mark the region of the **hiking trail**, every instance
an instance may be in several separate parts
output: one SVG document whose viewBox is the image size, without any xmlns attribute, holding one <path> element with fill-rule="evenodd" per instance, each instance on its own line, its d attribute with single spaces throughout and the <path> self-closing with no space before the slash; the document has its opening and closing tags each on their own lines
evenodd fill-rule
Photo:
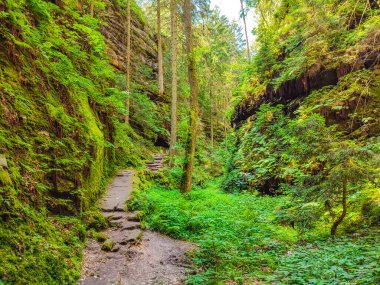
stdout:
<svg viewBox="0 0 380 285">
<path fill-rule="evenodd" d="M 195 248 L 193 244 L 187 242 L 176 240 L 155 232 L 141 229 L 137 212 L 124 212 L 124 205 L 130 199 L 133 188 L 133 182 L 134 170 L 120 171 L 109 186 L 106 194 L 101 203 L 102 214 L 109 220 L 111 226 L 104 233 L 109 239 L 103 243 L 93 240 L 89 240 L 85 249 L 81 275 L 79 285 L 150 285 L 159 284 L 178 285 L 182 284 L 187 272 L 191 267 L 191 263 L 185 253 Z M 155 172 L 162 169 L 166 154 L 157 154 L 153 156 L 153 162 L 147 163 L 147 169 Z"/>
</svg>

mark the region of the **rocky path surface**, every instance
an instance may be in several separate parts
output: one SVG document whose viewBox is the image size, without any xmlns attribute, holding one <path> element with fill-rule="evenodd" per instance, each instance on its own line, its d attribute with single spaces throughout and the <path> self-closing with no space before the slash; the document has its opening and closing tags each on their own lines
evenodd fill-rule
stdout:
<svg viewBox="0 0 380 285">
<path fill-rule="evenodd" d="M 127 200 L 130 199 L 133 188 L 133 171 L 121 171 L 110 185 L 106 195 L 101 204 L 103 215 L 110 221 L 111 227 L 103 233 L 109 238 L 102 243 L 91 239 L 87 244 L 84 254 L 81 277 L 79 285 L 151 285 L 160 284 L 177 285 L 182 284 L 187 270 L 191 265 L 186 255 L 187 251 L 194 249 L 193 245 L 189 243 L 172 239 L 158 233 L 141 229 L 137 212 L 124 212 L 124 206 Z M 148 163 L 147 168 L 152 171 L 157 171 L 164 166 L 165 153 L 153 156 L 154 162 Z"/>
</svg>

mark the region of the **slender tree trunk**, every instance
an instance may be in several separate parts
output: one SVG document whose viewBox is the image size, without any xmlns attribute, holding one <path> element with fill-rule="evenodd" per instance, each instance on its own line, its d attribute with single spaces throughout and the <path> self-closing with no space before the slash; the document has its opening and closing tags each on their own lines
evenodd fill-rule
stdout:
<svg viewBox="0 0 380 285">
<path fill-rule="evenodd" d="M 247 49 L 247 57 L 249 63 L 251 59 L 250 58 L 250 53 L 249 42 L 247 26 L 246 22 L 246 18 L 244 9 L 243 0 L 240 0 L 242 13 L 243 20 L 244 24 L 245 32 L 246 41 Z"/>
<path fill-rule="evenodd" d="M 170 145 L 170 165 L 173 165 L 173 158 L 175 154 L 175 148 L 177 141 L 177 4 L 176 0 L 170 0 L 171 24 L 171 51 L 172 53 L 171 58 L 172 80 L 172 88 L 171 111 L 171 124 Z"/>
<path fill-rule="evenodd" d="M 341 214 L 338 219 L 334 222 L 331 228 L 331 235 L 334 236 L 335 236 L 337 229 L 340 224 L 344 219 L 347 213 L 347 191 L 348 193 L 347 187 L 348 181 L 347 177 L 344 177 L 343 183 L 342 196 L 342 206 L 343 210 Z"/>
<path fill-rule="evenodd" d="M 212 85 L 211 83 L 210 90 L 210 122 L 210 130 L 211 148 L 215 147 L 214 146 L 214 133 L 213 116 L 213 112 L 214 108 L 213 103 L 214 105 L 213 100 L 212 89 Z"/>
<path fill-rule="evenodd" d="M 164 93 L 164 84 L 163 65 L 163 53 L 162 46 L 161 27 L 161 7 L 160 0 L 157 0 L 157 26 L 158 36 L 157 34 L 158 40 L 158 67 L 159 87 L 159 96 L 162 97 Z"/>
<path fill-rule="evenodd" d="M 224 136 L 227 141 L 227 123 L 228 125 L 225 114 L 223 117 L 224 132 Z M 228 99 L 229 98 L 225 97 L 223 99 L 223 110 L 225 111 L 227 110 L 228 102 L 227 104 L 228 100 Z"/>
<path fill-rule="evenodd" d="M 94 0 L 90 0 L 90 14 L 93 18 L 94 14 Z"/>
<path fill-rule="evenodd" d="M 80 13 L 83 14 L 83 5 L 82 0 L 78 0 L 77 3 L 77 7 Z"/>
<path fill-rule="evenodd" d="M 192 6 L 191 0 L 184 0 L 184 21 L 186 40 L 186 47 L 188 59 L 188 74 L 190 86 L 191 103 L 190 114 L 190 133 L 189 140 L 187 145 L 186 156 L 185 170 L 184 174 L 182 178 L 181 188 L 181 192 L 186 193 L 191 191 L 192 177 L 194 165 L 194 161 L 196 146 L 197 127 L 198 111 L 198 85 L 196 72 L 195 59 L 193 52 L 193 47 L 191 15 L 191 10 Z"/>
<path fill-rule="evenodd" d="M 129 125 L 130 107 L 130 102 L 131 92 L 130 88 L 131 74 L 131 14 L 130 1 L 132 0 L 127 0 L 127 48 L 126 79 L 126 84 L 127 98 L 125 102 L 126 113 L 125 116 L 125 123 Z"/>
</svg>

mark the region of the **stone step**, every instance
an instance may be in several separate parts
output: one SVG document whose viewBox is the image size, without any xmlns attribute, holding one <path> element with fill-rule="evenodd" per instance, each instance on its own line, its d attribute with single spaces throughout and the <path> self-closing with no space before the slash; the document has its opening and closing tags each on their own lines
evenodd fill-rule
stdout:
<svg viewBox="0 0 380 285">
<path fill-rule="evenodd" d="M 114 221 L 124 219 L 122 220 L 133 221 L 139 222 L 138 213 L 136 212 L 104 212 L 103 215 L 104 216 L 110 221 Z"/>
<path fill-rule="evenodd" d="M 129 175 L 133 174 L 133 171 L 127 170 L 123 170 L 125 171 L 120 171 L 117 175 L 117 177 L 129 176 Z"/>
<path fill-rule="evenodd" d="M 162 169 L 163 168 L 148 168 L 148 170 L 153 171 L 158 171 Z"/>
<path fill-rule="evenodd" d="M 164 165 L 161 163 L 149 163 L 148 162 L 147 167 L 153 167 L 157 166 L 161 167 Z"/>
<path fill-rule="evenodd" d="M 133 244 L 137 242 L 141 239 L 143 235 L 143 231 L 140 229 L 135 229 L 131 230 L 128 230 L 122 231 L 122 234 L 119 230 L 115 231 L 112 231 L 108 234 L 110 239 L 116 244 L 125 245 L 129 244 Z"/>
<path fill-rule="evenodd" d="M 165 157 L 153 157 L 153 160 L 158 161 L 164 161 L 165 159 Z"/>
<path fill-rule="evenodd" d="M 154 168 L 158 169 L 159 168 L 163 168 L 163 166 L 149 166 L 146 168 L 150 169 L 154 169 Z"/>
<path fill-rule="evenodd" d="M 108 212 L 107 214 L 109 213 L 114 215 L 110 215 L 106 218 L 111 222 L 115 221 L 119 221 L 126 218 L 122 215 L 118 215 L 116 214 L 120 212 Z"/>
<path fill-rule="evenodd" d="M 126 219 L 129 221 L 141 222 L 140 221 L 140 219 L 137 213 L 135 212 L 130 212 L 127 214 L 129 214 Z"/>
<path fill-rule="evenodd" d="M 140 229 L 140 222 L 138 221 L 128 221 L 130 220 L 123 218 L 125 219 L 121 219 L 110 221 L 111 226 L 115 227 L 121 230 L 121 231 L 128 230 Z"/>
<path fill-rule="evenodd" d="M 133 244 L 141 240 L 143 236 L 143 231 L 139 229 L 137 229 L 133 230 L 125 231 L 126 234 L 124 239 L 120 242 L 118 242 L 122 245 L 125 245 L 130 243 Z"/>
<path fill-rule="evenodd" d="M 129 230 L 134 230 L 139 229 L 141 228 L 141 224 L 138 222 L 130 221 L 126 221 L 121 224 L 122 231 Z"/>
<path fill-rule="evenodd" d="M 164 158 L 168 155 L 166 154 L 155 154 L 151 156 L 154 158 Z"/>
<path fill-rule="evenodd" d="M 122 207 L 118 206 L 117 206 L 113 208 L 101 207 L 101 210 L 103 214 L 106 213 L 117 213 L 124 212 L 124 209 Z"/>
</svg>

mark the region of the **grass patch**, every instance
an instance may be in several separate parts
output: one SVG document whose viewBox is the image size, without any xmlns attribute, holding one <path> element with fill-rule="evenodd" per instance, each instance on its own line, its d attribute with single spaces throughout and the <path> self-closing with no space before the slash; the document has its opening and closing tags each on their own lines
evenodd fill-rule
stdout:
<svg viewBox="0 0 380 285">
<path fill-rule="evenodd" d="M 320 241 L 306 242 L 301 239 L 308 235 L 300 235 L 297 230 L 276 222 L 276 211 L 290 199 L 286 196 L 272 197 L 261 197 L 246 193 L 232 194 L 220 191 L 215 183 L 203 189 L 197 189 L 184 196 L 176 190 L 168 190 L 162 186 L 154 185 L 147 190 L 135 194 L 131 206 L 141 211 L 144 222 L 149 228 L 159 231 L 175 238 L 188 240 L 197 244 L 200 248 L 192 256 L 197 273 L 188 277 L 187 284 L 235 284 L 250 284 L 256 281 L 266 284 L 375 284 L 377 270 L 374 266 L 378 260 L 374 254 L 379 250 L 378 246 L 371 248 L 379 239 L 374 235 L 361 238 L 339 238 L 335 240 L 328 240 L 323 236 Z"/>
<path fill-rule="evenodd" d="M 273 211 L 288 198 L 284 197 L 271 198 L 267 197 L 257 197 L 250 194 L 226 194 L 216 189 L 215 184 L 208 188 L 195 190 L 186 196 L 182 195 L 177 191 L 170 191 L 158 186 L 154 186 L 146 193 L 135 194 L 134 206 L 142 210 L 144 220 L 147 226 L 176 238 L 189 240 L 199 245 L 199 250 L 194 257 L 195 266 L 198 270 L 198 274 L 191 276 L 188 281 L 189 284 L 215 284 L 219 281 L 228 280 L 243 280 L 248 277 L 265 275 L 267 271 L 271 271 L 276 267 L 278 256 L 286 252 L 289 246 L 297 240 L 297 232 L 293 229 L 273 223 L 276 216 Z"/>
</svg>

